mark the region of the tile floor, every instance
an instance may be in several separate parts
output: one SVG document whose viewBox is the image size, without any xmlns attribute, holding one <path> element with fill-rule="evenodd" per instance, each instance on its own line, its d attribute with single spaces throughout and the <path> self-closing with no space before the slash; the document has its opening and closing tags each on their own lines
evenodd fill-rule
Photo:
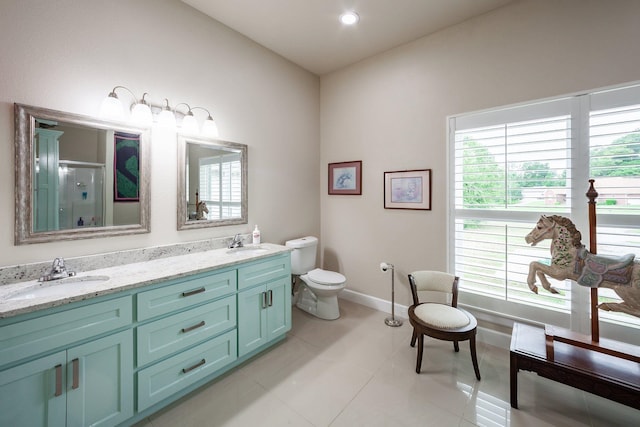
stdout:
<svg viewBox="0 0 640 427">
<path fill-rule="evenodd" d="M 511 409 L 509 402 L 509 351 L 479 343 L 478 352 L 482 381 L 475 380 L 467 343 L 460 343 L 460 353 L 454 353 L 451 344 L 425 338 L 425 349 L 421 375 L 414 373 L 416 350 L 410 347 L 411 328 L 407 321 L 400 328 L 390 328 L 383 323 L 387 314 L 341 299 L 341 319 L 324 322 L 293 307 L 293 327 L 285 341 L 215 382 L 200 389 L 139 423 L 135 427 L 216 426 L 333 426 L 524 426 L 640 426 L 640 411 L 525 372 L 519 372 L 519 410 Z"/>
</svg>

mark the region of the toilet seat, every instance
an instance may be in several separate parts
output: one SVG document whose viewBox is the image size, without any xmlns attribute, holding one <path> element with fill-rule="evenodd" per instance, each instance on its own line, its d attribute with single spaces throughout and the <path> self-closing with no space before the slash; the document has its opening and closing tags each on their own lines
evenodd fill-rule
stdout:
<svg viewBox="0 0 640 427">
<path fill-rule="evenodd" d="M 342 284 L 346 281 L 346 277 L 339 273 L 331 271 L 327 271 L 322 269 L 317 268 L 307 273 L 309 279 L 314 282 L 322 285 L 333 286 Z"/>
</svg>

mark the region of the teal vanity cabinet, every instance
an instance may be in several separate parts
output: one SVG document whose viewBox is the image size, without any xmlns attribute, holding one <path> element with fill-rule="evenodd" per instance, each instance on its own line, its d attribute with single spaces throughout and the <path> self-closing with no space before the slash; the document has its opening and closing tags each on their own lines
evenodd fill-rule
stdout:
<svg viewBox="0 0 640 427">
<path fill-rule="evenodd" d="M 284 334 L 291 329 L 291 286 L 290 253 L 243 266 L 238 269 L 238 351 L 240 357 L 251 352 L 272 340 Z"/>
<path fill-rule="evenodd" d="M 224 271 L 216 270 L 170 281 L 157 288 L 137 293 L 137 317 L 138 323 L 136 336 L 137 358 L 137 411 L 142 411 L 180 392 L 234 362 L 237 358 L 236 303 L 237 282 L 236 269 Z"/>
<path fill-rule="evenodd" d="M 132 320 L 132 305 L 130 296 L 118 298 L 51 313 L 38 317 L 26 315 L 0 323 L 0 424 L 8 426 L 60 426 L 115 425 L 133 416 L 133 334 L 129 327 Z"/>
<path fill-rule="evenodd" d="M 127 426 L 137 422 L 239 365 L 284 338 L 291 327 L 291 287 L 290 252 L 279 252 L 273 256 L 232 262 L 223 266 L 166 280 L 159 278 L 149 284 L 131 287 L 121 292 L 92 298 L 49 309 L 35 310 L 31 313 L 0 319 L 0 426 Z"/>
</svg>

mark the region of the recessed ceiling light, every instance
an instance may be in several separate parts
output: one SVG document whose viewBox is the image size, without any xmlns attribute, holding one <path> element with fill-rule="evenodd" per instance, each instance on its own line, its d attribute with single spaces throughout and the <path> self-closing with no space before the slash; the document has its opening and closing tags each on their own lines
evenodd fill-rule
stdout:
<svg viewBox="0 0 640 427">
<path fill-rule="evenodd" d="M 340 17 L 340 20 L 343 24 L 348 25 L 352 25 L 356 24 L 359 20 L 359 15 L 355 12 L 351 11 L 343 13 Z"/>
</svg>

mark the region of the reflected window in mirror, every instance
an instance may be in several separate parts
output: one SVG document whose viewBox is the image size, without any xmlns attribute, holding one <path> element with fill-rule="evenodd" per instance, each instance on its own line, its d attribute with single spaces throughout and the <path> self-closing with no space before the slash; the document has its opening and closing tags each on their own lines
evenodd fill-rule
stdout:
<svg viewBox="0 0 640 427">
<path fill-rule="evenodd" d="M 16 146 L 16 217 L 15 244 L 32 243 L 149 232 L 148 185 L 148 129 L 131 127 L 125 124 L 105 121 L 79 115 L 41 108 L 15 104 Z"/>
<path fill-rule="evenodd" d="M 178 140 L 178 229 L 198 228 L 247 223 L 247 149 L 246 145 L 220 140 L 179 135 Z"/>
</svg>

